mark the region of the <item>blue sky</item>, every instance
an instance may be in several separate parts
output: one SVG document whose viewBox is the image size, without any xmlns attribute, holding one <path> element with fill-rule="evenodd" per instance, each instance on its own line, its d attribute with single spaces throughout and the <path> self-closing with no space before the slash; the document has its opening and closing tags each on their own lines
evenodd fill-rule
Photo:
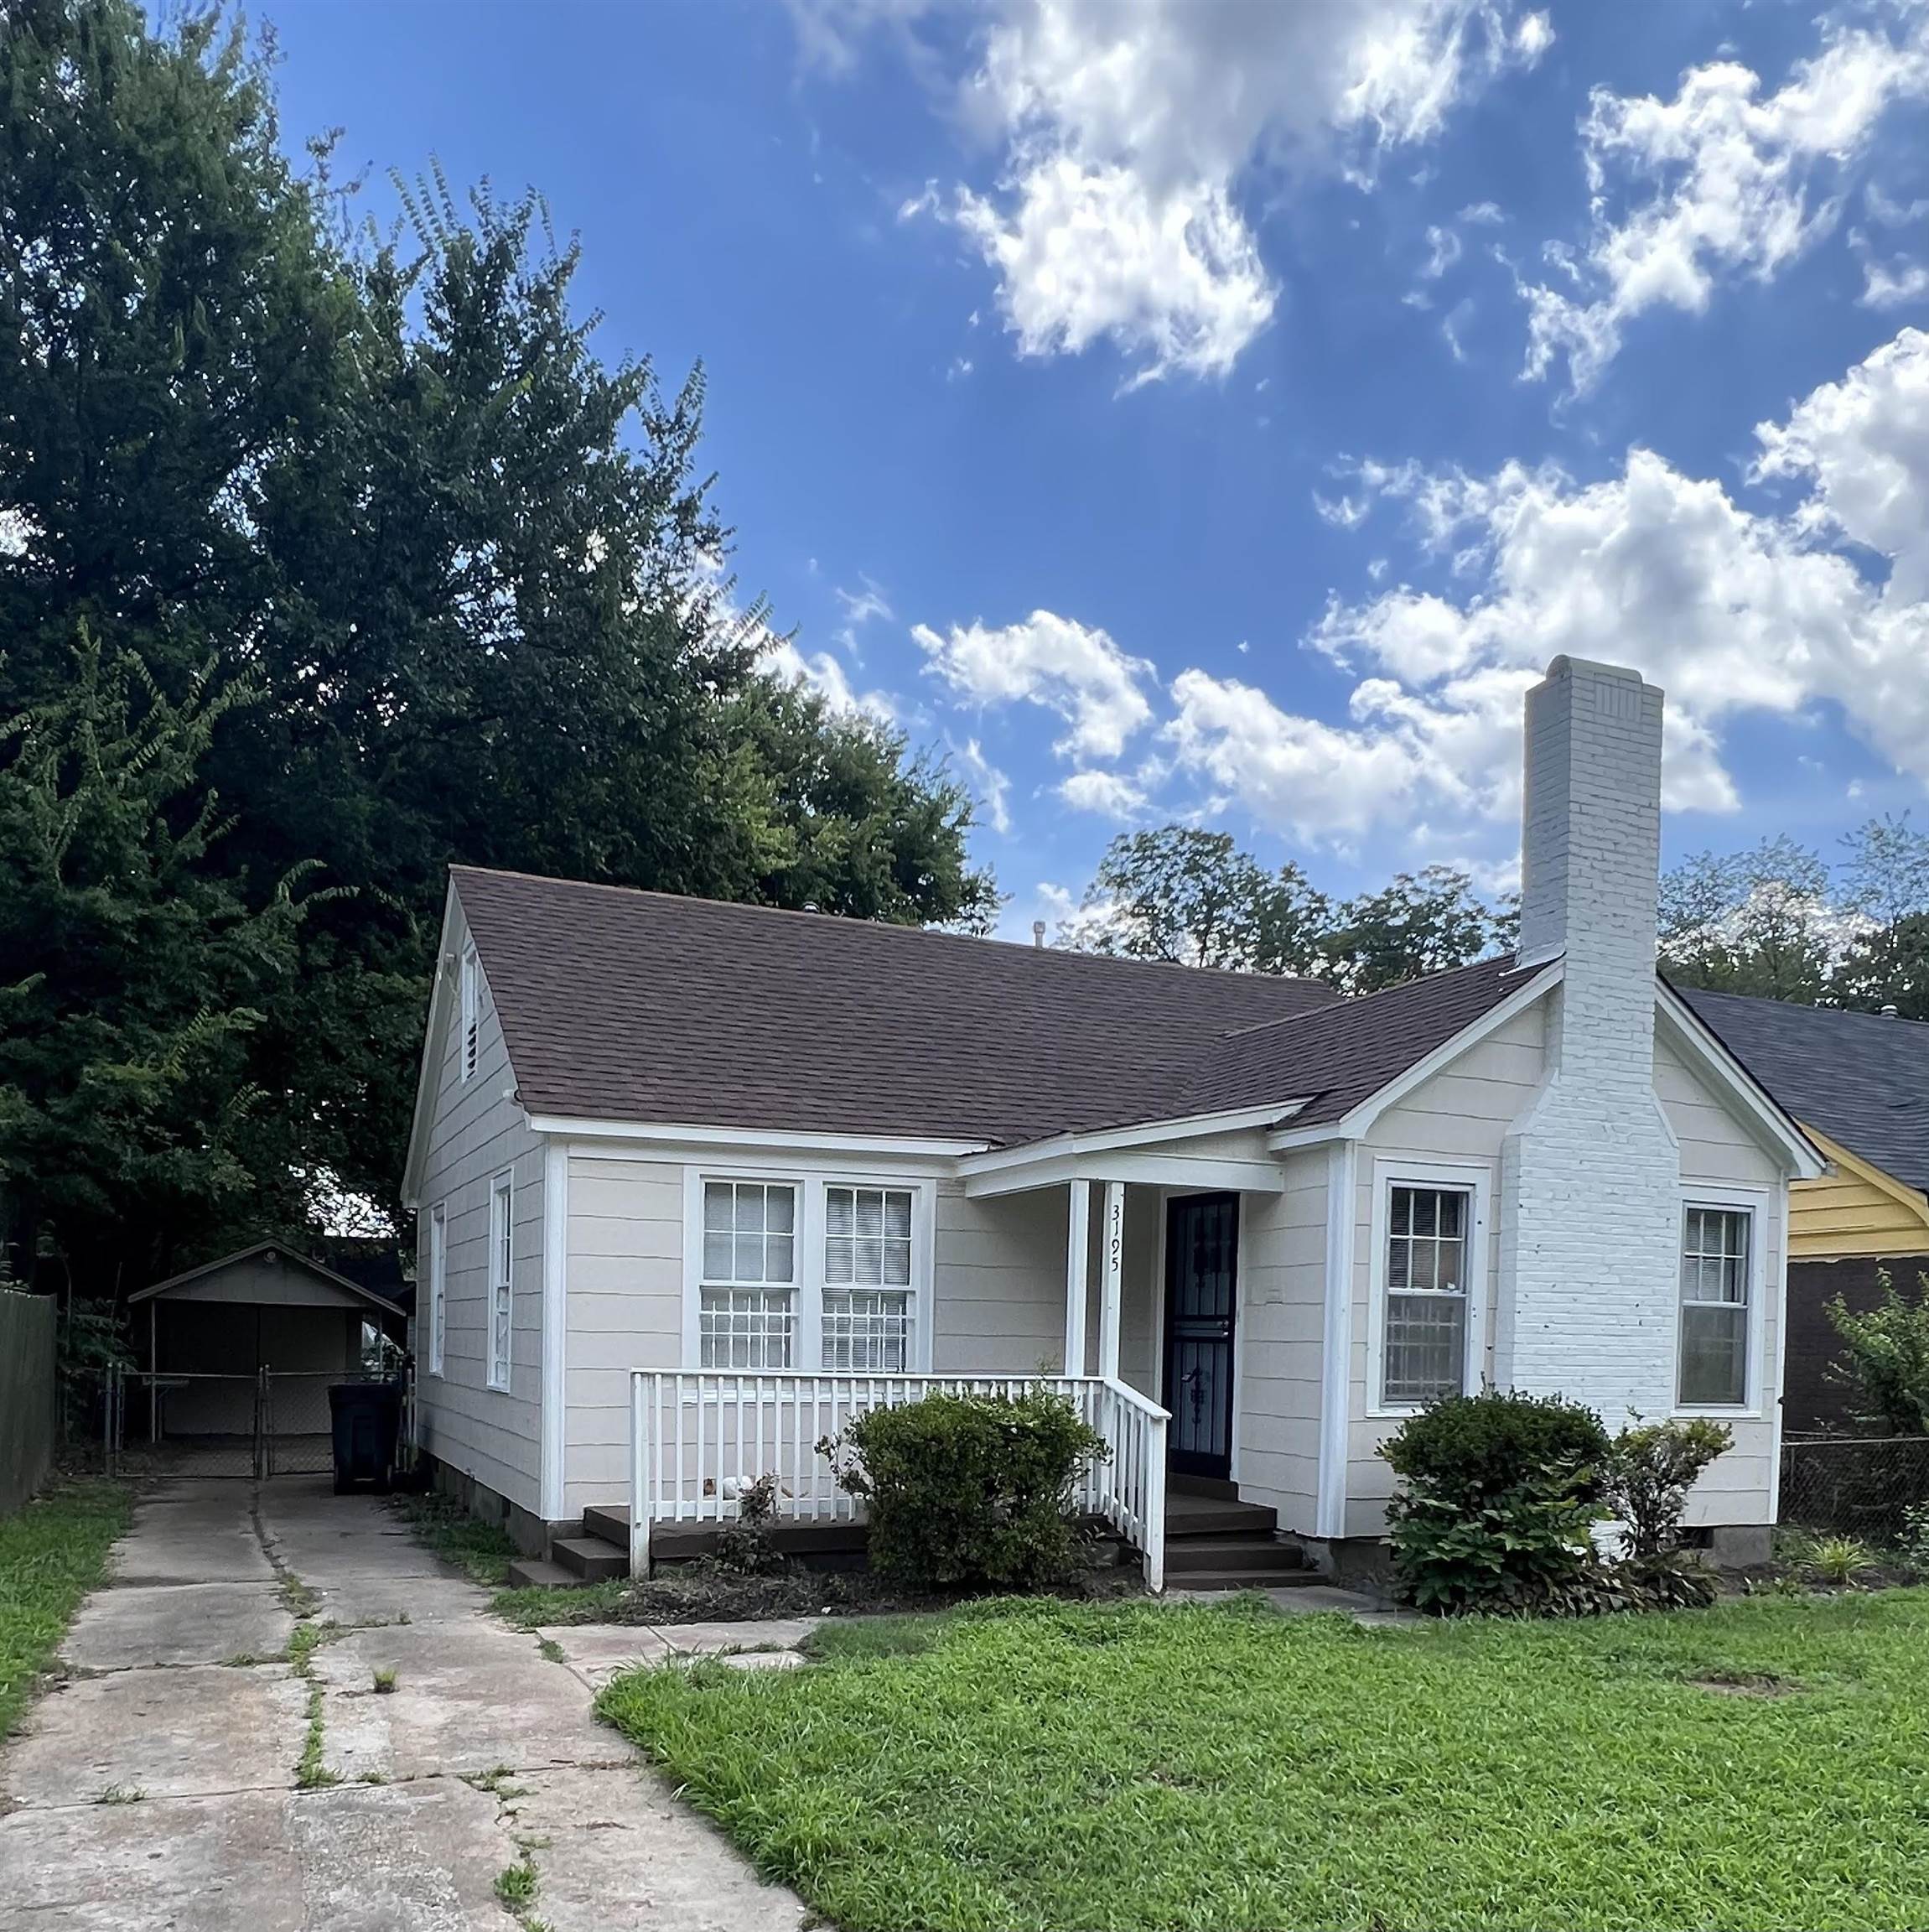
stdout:
<svg viewBox="0 0 1929 1932">
<path fill-rule="evenodd" d="M 708 370 L 708 444 L 742 593 L 768 595 L 787 667 L 892 717 L 983 800 L 975 845 L 1010 896 L 1007 930 L 1060 915 L 1117 829 L 1179 818 L 1219 826 L 1341 892 L 1436 859 L 1506 884 L 1517 840 L 1519 693 L 1557 650 L 1636 663 L 1669 690 L 1669 855 L 1787 832 L 1824 848 L 1873 813 L 1911 806 L 1929 776 L 1929 8 L 1919 3 L 1524 7 L 1496 1 L 1021 0 L 961 9 L 935 0 L 525 7 L 272 2 L 288 139 L 334 126 L 378 215 L 389 169 L 539 190 L 583 246 L 582 300 L 603 310 L 603 352 L 648 354 L 672 381 L 700 357 Z"/>
</svg>

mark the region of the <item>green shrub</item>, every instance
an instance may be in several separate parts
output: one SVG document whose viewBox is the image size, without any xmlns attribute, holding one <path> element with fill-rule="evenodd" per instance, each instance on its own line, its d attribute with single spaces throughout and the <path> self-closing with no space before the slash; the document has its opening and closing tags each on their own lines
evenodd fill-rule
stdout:
<svg viewBox="0 0 1929 1932">
<path fill-rule="evenodd" d="M 1556 1396 L 1538 1397 L 1488 1389 L 1477 1394 L 1443 1397 L 1406 1420 L 1380 1452 L 1397 1474 L 1449 1500 L 1498 1498 L 1532 1475 L 1561 1475 L 1579 1500 L 1596 1501 L 1610 1446 L 1605 1429 L 1594 1411 Z"/>
<path fill-rule="evenodd" d="M 1929 1579 L 1929 1503 L 1914 1506 L 1905 1512 L 1896 1555 L 1900 1566 L 1916 1580 Z"/>
<path fill-rule="evenodd" d="M 1828 1366 L 1828 1378 L 1844 1390 L 1858 1420 L 1889 1436 L 1929 1436 L 1929 1275 L 1918 1275 L 1918 1291 L 1913 1301 L 1903 1296 L 1885 1269 L 1877 1275 L 1881 1300 L 1867 1313 L 1852 1312 L 1838 1294 L 1828 1306 L 1828 1313 L 1844 1347 L 1844 1354 Z"/>
<path fill-rule="evenodd" d="M 1854 1536 L 1838 1535 L 1807 1537 L 1797 1547 L 1795 1559 L 1798 1570 L 1814 1581 L 1831 1586 L 1854 1587 L 1876 1570 L 1874 1555 L 1866 1544 Z"/>
<path fill-rule="evenodd" d="M 1626 1525 L 1625 1561 L 1637 1566 L 1662 1564 L 1678 1550 L 1681 1521 L 1692 1485 L 1733 1442 L 1732 1432 L 1724 1423 L 1704 1418 L 1644 1423 L 1638 1417 L 1614 1440 L 1604 1470 L 1603 1499 L 1609 1511 Z"/>
<path fill-rule="evenodd" d="M 881 1574 L 916 1588 L 985 1585 L 1029 1590 L 1060 1581 L 1077 1567 L 1078 1537 L 1071 1511 L 1076 1484 L 1091 1464 L 1108 1454 L 1106 1444 L 1065 1399 L 1043 1390 L 1008 1399 L 936 1393 L 902 1407 L 871 1410 L 817 1446 L 832 1461 L 840 1485 L 867 1506 L 870 1565 Z"/>
<path fill-rule="evenodd" d="M 1600 1570 L 1589 1540 L 1610 1450 L 1605 1431 L 1594 1412 L 1558 1399 L 1487 1390 L 1478 1395 L 1444 1397 L 1403 1424 L 1380 1452 L 1406 1485 L 1388 1507 L 1389 1535 L 1397 1592 L 1420 1607 L 1448 1614 L 1484 1610 L 1514 1614 L 1553 1609 Z"/>
</svg>

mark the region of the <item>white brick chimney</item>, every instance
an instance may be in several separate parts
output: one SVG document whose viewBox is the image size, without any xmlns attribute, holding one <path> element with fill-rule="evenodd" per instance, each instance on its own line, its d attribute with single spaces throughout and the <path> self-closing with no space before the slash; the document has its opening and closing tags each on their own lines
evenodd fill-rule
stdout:
<svg viewBox="0 0 1929 1932">
<path fill-rule="evenodd" d="M 1670 1410 L 1678 1280 L 1679 1156 L 1652 1087 L 1662 693 L 1634 671 L 1559 657 L 1527 697 L 1521 948 L 1524 965 L 1563 959 L 1563 979 L 1547 1011 L 1547 1072 L 1535 1101 L 1512 1128 L 1502 1151 L 1496 1379 L 1500 1387 L 1562 1394 L 1598 1408 L 1612 1430 L 1633 1410 L 1652 1418 Z"/>
</svg>

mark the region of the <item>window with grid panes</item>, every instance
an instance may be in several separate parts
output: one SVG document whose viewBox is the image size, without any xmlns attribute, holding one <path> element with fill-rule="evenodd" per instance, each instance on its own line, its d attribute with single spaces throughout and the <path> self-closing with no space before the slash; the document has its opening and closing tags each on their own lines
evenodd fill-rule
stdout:
<svg viewBox="0 0 1929 1932">
<path fill-rule="evenodd" d="M 710 1180 L 704 1184 L 703 1249 L 699 1316 L 702 1367 L 760 1372 L 786 1370 L 794 1364 L 796 1325 L 796 1189 L 791 1184 Z"/>
<path fill-rule="evenodd" d="M 510 1386 L 513 1318 L 512 1259 L 512 1182 L 506 1174 L 493 1182 L 490 1197 L 490 1346 L 488 1383 L 491 1388 L 506 1389 Z"/>
<path fill-rule="evenodd" d="M 1751 1217 L 1747 1210 L 1688 1205 L 1684 1211 L 1682 1259 L 1678 1402 L 1684 1406 L 1742 1406 L 1747 1400 Z"/>
<path fill-rule="evenodd" d="M 912 1368 L 915 1309 L 912 1288 L 913 1195 L 910 1190 L 834 1186 L 826 1188 L 822 1358 L 825 1370 L 900 1374 Z"/>
<path fill-rule="evenodd" d="M 1390 1188 L 1387 1218 L 1382 1400 L 1388 1405 L 1418 1405 L 1465 1387 L 1467 1337 L 1467 1270 L 1472 1201 L 1470 1191 L 1454 1188 L 1396 1184 Z"/>
</svg>

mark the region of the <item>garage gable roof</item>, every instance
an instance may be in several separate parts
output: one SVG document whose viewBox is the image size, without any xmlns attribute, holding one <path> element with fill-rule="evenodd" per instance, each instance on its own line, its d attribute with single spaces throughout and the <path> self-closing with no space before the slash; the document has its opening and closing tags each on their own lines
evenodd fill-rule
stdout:
<svg viewBox="0 0 1929 1932">
<path fill-rule="evenodd" d="M 127 1297 L 129 1305 L 170 1297 L 185 1289 L 251 1261 L 275 1261 L 303 1272 L 358 1302 L 366 1304 L 381 1312 L 398 1316 L 404 1312 L 396 1304 L 324 1265 L 277 1242 L 264 1241 L 177 1274 L 134 1292 Z"/>
</svg>

